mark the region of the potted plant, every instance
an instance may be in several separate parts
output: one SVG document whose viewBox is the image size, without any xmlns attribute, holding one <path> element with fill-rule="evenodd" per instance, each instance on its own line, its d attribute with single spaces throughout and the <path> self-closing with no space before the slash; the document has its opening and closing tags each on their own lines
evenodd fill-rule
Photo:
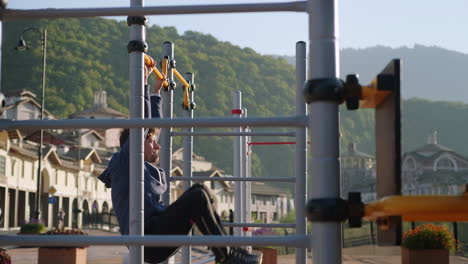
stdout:
<svg viewBox="0 0 468 264">
<path fill-rule="evenodd" d="M 263 256 L 262 261 L 263 264 L 277 264 L 277 258 L 278 252 L 277 254 L 277 249 L 270 246 L 264 246 L 262 247 L 255 247 L 252 249 L 262 252 Z M 278 235 L 272 228 L 266 227 L 255 229 L 252 233 L 253 236 L 265 236 Z"/>
<path fill-rule="evenodd" d="M 31 219 L 29 222 L 24 224 L 20 226 L 20 232 L 17 234 L 21 235 L 25 235 L 42 234 L 46 232 L 47 231 L 45 225 L 39 221 L 34 219 Z"/>
<path fill-rule="evenodd" d="M 50 263 L 61 264 L 85 264 L 87 257 L 87 246 L 83 247 L 40 247 L 38 251 L 38 264 L 46 264 Z M 87 235 L 87 234 L 78 229 L 53 228 L 54 229 L 42 235 Z"/>
<path fill-rule="evenodd" d="M 454 249 L 455 240 L 451 232 L 442 226 L 438 226 L 431 224 L 424 224 L 404 233 L 403 235 L 402 248 L 402 264 L 413 264 L 422 263 L 429 264 L 433 263 L 442 264 L 449 264 L 449 251 Z"/>
</svg>

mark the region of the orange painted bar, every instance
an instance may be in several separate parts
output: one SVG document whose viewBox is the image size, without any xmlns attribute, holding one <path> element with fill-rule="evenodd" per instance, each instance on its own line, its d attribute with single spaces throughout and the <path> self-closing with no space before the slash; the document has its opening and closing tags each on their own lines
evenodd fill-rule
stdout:
<svg viewBox="0 0 468 264">
<path fill-rule="evenodd" d="M 386 197 L 378 201 L 366 205 L 364 218 L 368 220 L 374 220 L 380 217 L 391 216 L 402 216 L 404 221 L 445 221 L 449 222 L 464 221 L 468 221 L 468 193 L 460 196 L 394 196 Z"/>
</svg>

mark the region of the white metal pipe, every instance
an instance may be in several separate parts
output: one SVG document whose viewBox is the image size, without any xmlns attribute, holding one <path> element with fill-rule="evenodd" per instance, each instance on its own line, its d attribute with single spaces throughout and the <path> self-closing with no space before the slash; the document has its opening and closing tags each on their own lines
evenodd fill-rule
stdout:
<svg viewBox="0 0 468 264">
<path fill-rule="evenodd" d="M 128 8 L 124 7 L 97 8 L 55 9 L 28 9 L 30 10 L 14 9 L 0 10 L 0 18 L 4 21 L 49 18 L 61 18 L 84 17 L 111 16 L 118 16 L 159 15 L 194 14 L 232 13 L 247 12 L 279 12 L 283 11 L 298 12 L 305 12 L 306 8 L 306 1 L 295 1 L 293 2 L 271 3 L 234 4 L 200 5 L 159 6 L 147 7 L 133 7 Z"/>
<path fill-rule="evenodd" d="M 172 168 L 172 140 L 171 136 L 172 128 L 171 126 L 156 126 L 161 127 L 160 138 L 161 151 L 160 152 L 160 164 L 161 168 L 165 171 L 167 179 L 170 177 L 170 173 Z M 162 88 L 161 95 L 163 100 L 162 104 L 163 117 L 168 120 L 173 120 L 173 90 L 169 88 L 169 90 L 165 92 Z M 167 57 L 170 59 L 174 59 L 174 43 L 167 41 L 162 44 L 162 58 Z M 167 180 L 167 191 L 163 195 L 163 202 L 167 205 L 171 205 L 171 182 Z M 172 70 L 168 71 L 167 81 L 170 82 L 173 78 Z M 193 119 L 187 118 L 188 121 L 193 121 Z"/>
<path fill-rule="evenodd" d="M 241 170 L 241 177 L 245 179 L 247 176 L 247 169 L 246 165 L 247 161 L 247 146 L 246 137 L 244 136 L 240 136 L 241 148 L 240 156 Z M 241 209 L 242 207 L 240 223 L 241 222 L 245 222 L 243 223 L 249 222 L 247 219 L 247 214 L 249 214 L 249 211 L 247 209 L 247 204 L 246 181 L 242 181 L 240 182 L 241 186 Z M 243 108 L 241 118 L 246 118 L 247 116 L 246 108 Z M 241 127 L 241 132 L 243 132 L 247 131 L 245 127 Z M 241 228 L 242 232 L 242 235 L 245 236 L 248 234 L 243 230 Z"/>
<path fill-rule="evenodd" d="M 188 135 L 183 137 L 183 174 L 192 179 L 192 165 L 193 143 L 193 137 L 190 135 Z M 182 248 L 182 263 L 187 264 L 191 263 L 191 246 L 187 246 Z M 187 73 L 183 76 L 187 82 L 192 83 L 194 82 L 194 75 L 191 73 Z M 187 118 L 193 119 L 194 115 L 194 111 L 190 107 L 186 112 Z M 191 187 L 191 181 L 184 181 L 183 187 L 185 192 L 187 190 Z M 187 133 L 193 133 L 193 127 L 189 127 L 185 129 Z M 189 92 L 190 102 L 193 102 L 193 92 Z"/>
<path fill-rule="evenodd" d="M 296 177 L 295 194 L 296 222 L 296 234 L 306 234 L 307 230 L 306 231 L 305 203 L 307 196 L 306 192 L 307 186 L 307 129 L 305 128 L 296 128 L 295 162 L 295 173 Z M 296 114 L 301 115 L 307 115 L 307 110 L 302 91 L 306 78 L 306 43 L 302 41 L 296 43 Z M 306 249 L 296 249 L 296 264 L 306 264 L 307 254 Z"/>
<path fill-rule="evenodd" d="M 233 141 L 233 176 L 236 177 L 243 178 L 242 173 L 242 166 L 241 162 L 242 158 L 242 141 L 240 136 L 236 136 Z M 243 208 L 242 207 L 242 186 L 241 182 L 235 182 L 234 203 L 234 222 L 243 222 L 242 219 Z M 242 104 L 241 92 L 237 90 L 233 94 L 233 119 L 239 119 L 243 120 L 241 116 Z M 234 235 L 240 236 L 242 232 L 240 228 L 234 228 Z M 233 132 L 242 132 L 241 126 L 233 128 Z"/>
<path fill-rule="evenodd" d="M 310 186 L 311 186 L 310 198 L 339 198 L 339 131 L 338 106 L 336 102 L 317 101 L 310 104 L 309 112 L 310 122 L 311 176 Z M 337 0 L 308 0 L 309 26 L 309 78 L 332 78 L 339 77 L 339 53 L 337 39 L 338 26 Z M 342 262 L 340 222 L 314 222 L 313 235 L 313 263 L 320 264 L 336 264 Z"/>
<path fill-rule="evenodd" d="M 295 137 L 295 132 L 239 132 L 241 133 L 235 132 L 225 132 L 221 131 L 219 132 L 197 131 L 189 133 L 190 132 L 179 131 L 181 132 L 172 132 L 171 136 L 188 136 L 186 135 L 195 136 L 250 136 L 248 137 L 255 136 L 278 136 Z"/>
<path fill-rule="evenodd" d="M 0 130 L 28 128 L 33 129 L 61 129 L 72 128 L 76 129 L 81 128 L 127 128 L 150 127 L 158 127 L 162 128 L 173 127 L 232 127 L 245 126 L 268 127 L 298 127 L 307 126 L 308 120 L 306 116 L 291 116 L 287 117 L 255 117 L 242 119 L 234 118 L 216 118 L 204 117 L 191 119 L 181 118 L 142 119 L 138 118 L 122 119 L 72 119 L 50 120 L 18 120 L 0 119 Z M 165 95 L 163 99 L 168 99 Z M 166 100 L 164 104 L 169 104 Z M 166 91 L 161 94 L 166 94 Z"/>
<path fill-rule="evenodd" d="M 129 189 L 129 235 L 144 236 L 144 178 L 143 171 L 144 165 L 143 140 L 143 128 L 130 128 L 130 145 L 129 158 L 130 162 L 129 181 L 130 182 Z M 143 103 L 144 99 L 144 54 L 140 51 L 134 51 L 130 53 L 130 82 L 131 86 L 130 103 L 130 114 L 131 118 L 144 118 L 144 107 Z M 145 41 L 145 29 L 144 25 L 135 24 L 130 26 L 130 41 Z M 131 245 L 129 249 L 130 253 L 130 259 L 131 263 L 143 263 L 144 249 L 142 245 Z M 130 0 L 130 7 L 143 7 L 143 0 Z"/>
<path fill-rule="evenodd" d="M 170 181 L 186 181 L 190 180 L 203 181 L 236 181 L 257 182 L 295 182 L 296 178 L 297 177 L 252 177 L 248 178 L 240 177 L 219 177 L 197 176 L 196 178 L 192 178 L 185 176 L 172 176 L 171 178 L 170 176 Z"/>
<path fill-rule="evenodd" d="M 262 227 L 281 228 L 295 228 L 296 226 L 296 224 L 279 223 L 273 224 L 251 223 L 238 223 L 222 222 L 223 226 L 228 227 Z"/>
<path fill-rule="evenodd" d="M 0 246 L 14 245 L 33 246 L 50 246 L 63 247 L 68 246 L 72 247 L 94 245 L 112 246 L 119 245 L 143 245 L 157 247 L 169 247 L 189 245 L 196 246 L 217 246 L 224 245 L 241 246 L 245 245 L 262 246 L 283 246 L 285 245 L 297 247 L 302 247 L 310 245 L 310 237 L 302 235 L 282 236 L 269 236 L 247 237 L 221 236 L 209 235 L 188 237 L 185 235 L 158 235 L 136 236 L 94 236 L 72 235 L 49 235 L 45 236 L 29 235 L 18 236 L 16 235 L 0 235 Z"/>
<path fill-rule="evenodd" d="M 246 187 L 246 192 L 245 190 L 246 196 L 246 222 L 250 223 L 252 222 L 251 215 L 252 188 L 252 184 L 251 181 L 245 181 Z M 245 136 L 246 143 L 245 141 L 246 155 L 246 163 L 245 161 L 246 170 L 245 179 L 251 179 L 251 153 L 249 144 L 251 141 L 251 137 L 247 135 L 248 136 Z M 247 231 L 247 236 L 252 236 L 252 231 L 248 230 L 250 231 Z M 246 131 L 250 133 L 250 129 L 248 126 L 246 130 Z M 245 111 L 247 111 L 246 108 Z"/>
<path fill-rule="evenodd" d="M 201 264 L 210 263 L 215 260 L 215 257 L 213 256 L 211 257 L 209 257 L 209 258 L 196 263 L 197 264 Z"/>
</svg>

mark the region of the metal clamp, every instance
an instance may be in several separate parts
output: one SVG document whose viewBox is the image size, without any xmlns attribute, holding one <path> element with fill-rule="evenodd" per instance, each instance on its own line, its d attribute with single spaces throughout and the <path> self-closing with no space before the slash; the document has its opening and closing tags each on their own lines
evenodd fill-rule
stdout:
<svg viewBox="0 0 468 264">
<path fill-rule="evenodd" d="M 307 219 L 312 222 L 341 222 L 346 220 L 348 216 L 348 206 L 346 201 L 340 198 L 323 198 L 319 199 L 312 199 L 307 202 L 306 209 Z"/>
<path fill-rule="evenodd" d="M 137 24 L 138 25 L 144 25 L 146 28 L 148 20 L 146 16 L 128 16 L 127 19 L 127 25 L 129 26 Z"/>
<path fill-rule="evenodd" d="M 364 205 L 361 200 L 361 196 L 360 193 L 354 193 L 352 192 L 348 194 L 348 200 L 344 200 L 340 198 L 329 198 L 313 199 L 309 200 L 306 206 L 306 211 L 307 219 L 312 222 L 342 222 L 348 219 L 349 227 L 361 227 L 362 223 L 362 218 L 364 215 Z"/>
<path fill-rule="evenodd" d="M 128 53 L 135 52 L 135 51 L 139 52 L 143 52 L 146 53 L 148 49 L 148 46 L 146 42 L 139 40 L 133 40 L 129 42 L 127 46 Z"/>
<path fill-rule="evenodd" d="M 176 67 L 176 60 L 175 59 L 171 59 L 169 62 L 169 68 L 175 69 Z"/>
<path fill-rule="evenodd" d="M 343 102 L 344 98 L 344 94 L 345 86 L 344 82 L 338 78 L 319 78 L 315 79 L 307 80 L 304 86 L 303 93 L 306 103 L 309 104 L 315 101 L 333 101 L 339 104 Z"/>
</svg>

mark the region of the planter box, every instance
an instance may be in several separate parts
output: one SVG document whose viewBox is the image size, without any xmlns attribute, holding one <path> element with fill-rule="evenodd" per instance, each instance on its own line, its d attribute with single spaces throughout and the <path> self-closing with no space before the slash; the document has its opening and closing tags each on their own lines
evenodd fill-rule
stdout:
<svg viewBox="0 0 468 264">
<path fill-rule="evenodd" d="M 410 250 L 404 247 L 401 247 L 402 251 L 401 253 L 402 259 L 402 264 L 449 264 L 449 255 L 448 250 L 438 249 L 413 250 Z"/>
<path fill-rule="evenodd" d="M 254 249 L 263 253 L 262 264 L 277 264 L 277 251 L 276 249 L 268 248 L 257 248 L 259 249 Z"/>
<path fill-rule="evenodd" d="M 38 264 L 48 264 L 52 263 L 57 264 L 87 264 L 87 248 L 46 248 L 40 247 L 38 251 Z"/>
</svg>

